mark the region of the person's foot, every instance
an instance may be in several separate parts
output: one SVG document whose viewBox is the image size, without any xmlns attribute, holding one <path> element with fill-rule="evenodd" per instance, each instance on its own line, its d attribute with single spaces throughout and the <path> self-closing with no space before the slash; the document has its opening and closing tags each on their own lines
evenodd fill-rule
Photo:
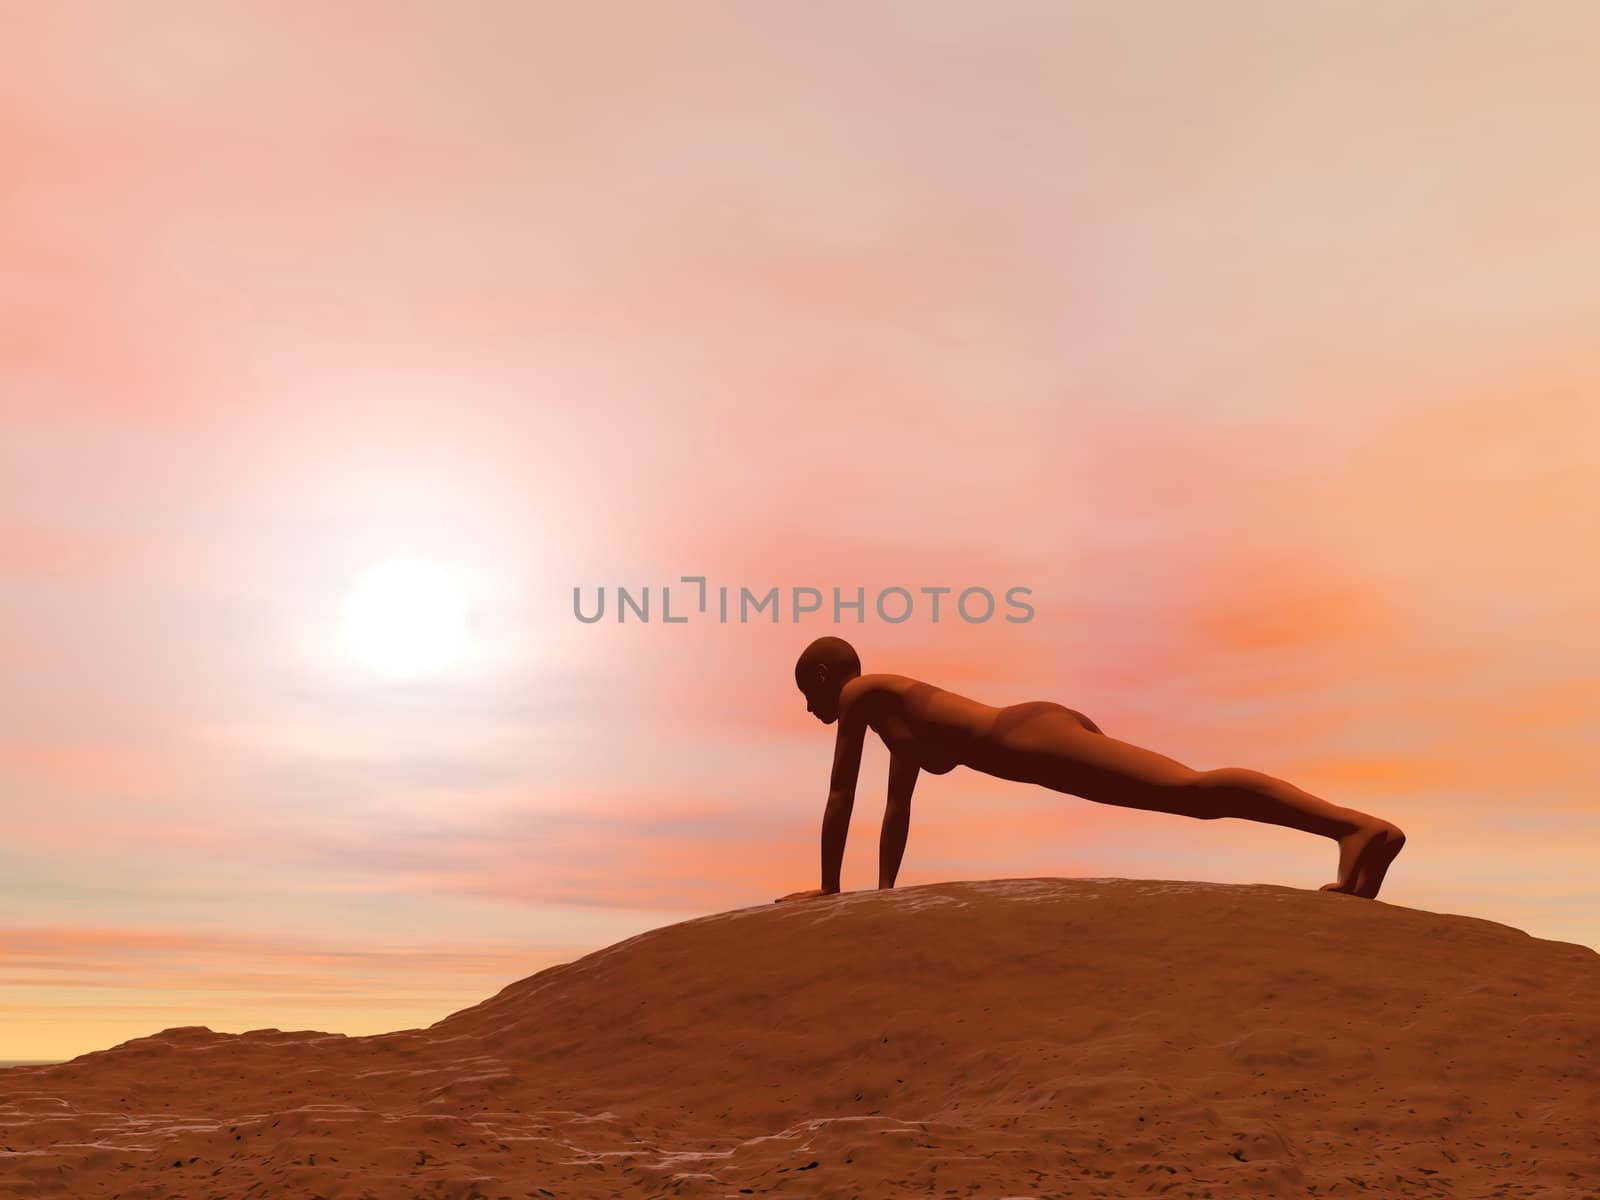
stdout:
<svg viewBox="0 0 1600 1200">
<path fill-rule="evenodd" d="M 1323 886 L 1320 890 L 1341 892 L 1367 898 L 1375 898 L 1382 884 L 1389 866 L 1405 844 L 1405 834 L 1390 822 L 1375 819 L 1370 823 L 1359 827 L 1339 840 L 1340 852 L 1337 881 Z"/>
</svg>

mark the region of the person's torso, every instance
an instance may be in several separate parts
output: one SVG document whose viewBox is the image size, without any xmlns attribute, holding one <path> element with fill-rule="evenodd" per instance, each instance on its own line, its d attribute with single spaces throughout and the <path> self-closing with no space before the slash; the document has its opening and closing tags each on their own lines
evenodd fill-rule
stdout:
<svg viewBox="0 0 1600 1200">
<path fill-rule="evenodd" d="M 934 774 L 944 774 L 958 765 L 972 765 L 987 741 L 1002 710 L 908 677 L 893 675 L 876 675 L 871 678 L 874 693 L 866 720 L 891 752 Z"/>
</svg>

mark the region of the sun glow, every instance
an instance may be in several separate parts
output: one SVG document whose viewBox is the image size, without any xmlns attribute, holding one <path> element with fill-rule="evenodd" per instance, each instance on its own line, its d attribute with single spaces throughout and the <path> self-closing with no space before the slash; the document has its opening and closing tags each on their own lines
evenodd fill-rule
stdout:
<svg viewBox="0 0 1600 1200">
<path fill-rule="evenodd" d="M 458 576 L 439 564 L 426 558 L 395 558 L 370 568 L 359 578 L 345 599 L 343 613 L 343 641 L 350 654 L 386 676 L 416 678 L 434 673 L 461 656 L 466 644 L 467 605 L 466 590 Z"/>
</svg>

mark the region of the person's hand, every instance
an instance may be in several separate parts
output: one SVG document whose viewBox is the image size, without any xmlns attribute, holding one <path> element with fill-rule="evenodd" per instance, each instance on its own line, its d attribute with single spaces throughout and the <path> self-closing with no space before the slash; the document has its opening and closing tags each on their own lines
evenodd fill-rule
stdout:
<svg viewBox="0 0 1600 1200">
<path fill-rule="evenodd" d="M 777 898 L 774 902 L 779 902 L 811 898 L 824 895 L 839 894 L 835 891 L 818 888 L 796 892 Z"/>
</svg>

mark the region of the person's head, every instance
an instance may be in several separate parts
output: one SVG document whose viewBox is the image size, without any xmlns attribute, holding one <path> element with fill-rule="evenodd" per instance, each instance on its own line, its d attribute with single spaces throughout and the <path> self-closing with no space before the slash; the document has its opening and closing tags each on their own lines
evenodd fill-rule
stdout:
<svg viewBox="0 0 1600 1200">
<path fill-rule="evenodd" d="M 795 667 L 796 684 L 807 699 L 807 711 L 814 713 L 823 723 L 829 724 L 839 718 L 840 692 L 845 683 L 861 674 L 860 660 L 854 648 L 846 641 L 838 637 L 824 636 L 812 641 L 800 655 Z"/>
</svg>

